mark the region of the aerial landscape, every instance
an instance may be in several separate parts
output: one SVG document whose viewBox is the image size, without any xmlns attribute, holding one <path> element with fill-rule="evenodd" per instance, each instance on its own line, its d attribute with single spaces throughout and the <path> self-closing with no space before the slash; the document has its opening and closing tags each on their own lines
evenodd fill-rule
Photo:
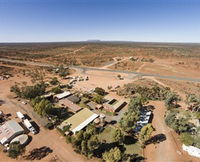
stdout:
<svg viewBox="0 0 200 162">
<path fill-rule="evenodd" d="M 200 15 L 200 3 L 195 0 L 171 0 L 163 2 L 152 0 L 133 1 L 127 0 L 101 0 L 74 0 L 63 0 L 44 2 L 30 0 L 8 1 L 0 0 L 0 19 L 3 23 L 0 27 L 0 162 L 24 162 L 28 161 L 55 162 L 141 162 L 200 162 L 200 29 L 200 23 L 194 23 L 196 27 L 191 27 L 191 38 L 180 31 L 189 29 L 186 19 L 191 22 Z M 164 27 L 160 23 L 163 19 L 175 25 L 162 35 L 156 26 Z M 146 35 L 145 19 L 154 36 Z M 128 23 L 127 17 L 139 22 L 138 24 Z M 148 21 L 151 17 L 157 21 L 155 26 Z M 123 26 L 117 23 L 127 21 L 127 25 Z M 182 20 L 180 15 L 186 12 L 185 19 Z M 105 26 L 97 27 L 102 22 Z M 187 16 L 195 16 L 192 20 Z M 125 26 L 131 26 L 130 31 Z M 146 14 L 140 14 L 145 10 Z M 183 25 L 182 29 L 178 28 Z"/>
</svg>

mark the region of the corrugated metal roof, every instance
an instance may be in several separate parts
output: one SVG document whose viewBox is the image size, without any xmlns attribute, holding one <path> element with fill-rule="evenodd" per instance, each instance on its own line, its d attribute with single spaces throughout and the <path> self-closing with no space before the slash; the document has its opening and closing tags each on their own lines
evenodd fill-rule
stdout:
<svg viewBox="0 0 200 162">
<path fill-rule="evenodd" d="M 74 112 L 77 112 L 82 109 L 81 107 L 75 104 L 66 98 L 59 101 L 60 106 L 61 105 L 63 105 L 67 107 Z"/>
<path fill-rule="evenodd" d="M 67 125 L 71 125 L 70 130 L 74 133 L 81 130 L 82 129 L 86 126 L 96 118 L 99 116 L 88 109 L 86 108 L 82 110 L 71 117 L 63 122 L 62 121 L 61 125 L 58 127 L 62 129 L 63 127 Z"/>
<path fill-rule="evenodd" d="M 53 97 L 55 97 L 59 99 L 61 99 L 65 97 L 69 97 L 67 96 L 71 95 L 71 92 L 67 91 L 63 91 L 65 92 L 58 94 Z"/>
<path fill-rule="evenodd" d="M 6 142 L 4 141 L 10 140 L 11 137 L 17 133 L 21 132 L 25 131 L 24 130 L 17 122 L 13 120 L 10 120 L 8 121 L 0 127 L 0 141 L 2 142 Z"/>
</svg>

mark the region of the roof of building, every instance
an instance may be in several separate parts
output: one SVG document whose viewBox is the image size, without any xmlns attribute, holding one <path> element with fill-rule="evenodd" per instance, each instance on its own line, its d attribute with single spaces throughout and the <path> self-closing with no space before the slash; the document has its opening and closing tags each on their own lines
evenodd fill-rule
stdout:
<svg viewBox="0 0 200 162">
<path fill-rule="evenodd" d="M 13 120 L 10 120 L 8 121 L 0 127 L 0 141 L 2 144 L 6 142 L 8 139 L 9 141 L 11 137 L 17 133 L 23 132 L 24 130 L 17 122 Z"/>
<path fill-rule="evenodd" d="M 61 99 L 67 97 L 71 95 L 71 92 L 67 91 L 63 91 L 65 92 L 58 94 L 53 97 L 55 97 L 59 99 Z"/>
<path fill-rule="evenodd" d="M 106 100 L 110 102 L 111 101 L 116 99 L 110 96 L 111 95 L 107 95 L 103 98 Z"/>
<path fill-rule="evenodd" d="M 78 103 L 80 100 L 80 98 L 74 95 L 70 95 L 72 96 L 68 96 L 67 99 L 74 103 Z"/>
<path fill-rule="evenodd" d="M 77 112 L 82 109 L 81 107 L 77 105 L 72 102 L 67 98 L 60 100 L 59 103 L 61 105 L 63 105 L 69 108 L 71 111 L 76 112 Z"/>
<path fill-rule="evenodd" d="M 87 103 L 87 107 L 88 106 L 93 109 L 95 109 L 97 105 L 95 102 L 91 101 Z"/>
<path fill-rule="evenodd" d="M 113 106 L 114 111 L 115 111 L 119 108 L 125 105 L 127 103 L 122 100 L 121 100 L 119 101 L 115 104 Z"/>
<path fill-rule="evenodd" d="M 27 136 L 29 135 L 23 134 L 20 135 L 14 138 L 11 142 L 11 143 L 15 142 L 19 142 L 22 146 L 23 145 L 27 142 L 29 137 Z"/>
<path fill-rule="evenodd" d="M 77 133 L 76 132 L 81 130 L 82 129 L 95 119 L 99 116 L 88 109 L 86 108 L 84 108 L 84 109 L 80 111 L 68 119 L 61 123 L 62 124 L 58 127 L 61 129 L 65 126 L 67 125 L 71 125 L 70 129 L 73 133 Z"/>
</svg>

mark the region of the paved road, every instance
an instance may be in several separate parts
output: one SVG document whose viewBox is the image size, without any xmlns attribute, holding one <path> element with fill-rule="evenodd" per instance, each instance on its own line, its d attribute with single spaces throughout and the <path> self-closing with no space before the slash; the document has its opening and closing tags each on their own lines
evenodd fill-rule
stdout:
<svg viewBox="0 0 200 162">
<path fill-rule="evenodd" d="M 71 66 L 69 67 L 77 70 L 86 71 L 95 71 L 110 72 L 115 73 L 132 74 L 142 76 L 149 76 L 158 78 L 167 79 L 179 80 L 183 81 L 200 82 L 200 78 L 188 78 L 175 76 L 171 76 L 155 74 L 147 73 L 135 72 L 120 70 L 116 70 L 106 69 L 91 67 L 75 66 Z M 0 58 L 0 61 L 4 61 L 16 63 L 21 63 L 29 65 L 37 66 L 48 67 L 54 67 L 55 65 L 47 63 L 33 62 L 27 61 L 15 60 L 3 58 Z"/>
<path fill-rule="evenodd" d="M 180 80 L 185 81 L 200 82 L 200 77 L 199 79 L 195 78 L 189 78 L 174 76 L 170 76 L 155 74 L 146 73 L 136 72 L 127 71 L 119 70 L 104 69 L 91 67 L 90 67 L 75 66 L 71 67 L 71 68 L 87 71 L 98 71 L 111 72 L 118 73 L 131 74 L 143 76 L 149 76 L 158 78 L 167 79 Z"/>
</svg>

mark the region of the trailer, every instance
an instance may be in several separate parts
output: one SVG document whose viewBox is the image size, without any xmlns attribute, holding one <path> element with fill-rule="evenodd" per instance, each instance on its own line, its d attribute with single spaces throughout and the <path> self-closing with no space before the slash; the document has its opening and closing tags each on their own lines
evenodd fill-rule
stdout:
<svg viewBox="0 0 200 162">
<path fill-rule="evenodd" d="M 25 120 L 25 116 L 20 112 L 16 112 L 18 118 L 22 119 L 20 120 Z"/>
<path fill-rule="evenodd" d="M 37 132 L 28 119 L 25 119 L 23 122 L 24 124 L 31 133 L 36 134 Z"/>
</svg>

